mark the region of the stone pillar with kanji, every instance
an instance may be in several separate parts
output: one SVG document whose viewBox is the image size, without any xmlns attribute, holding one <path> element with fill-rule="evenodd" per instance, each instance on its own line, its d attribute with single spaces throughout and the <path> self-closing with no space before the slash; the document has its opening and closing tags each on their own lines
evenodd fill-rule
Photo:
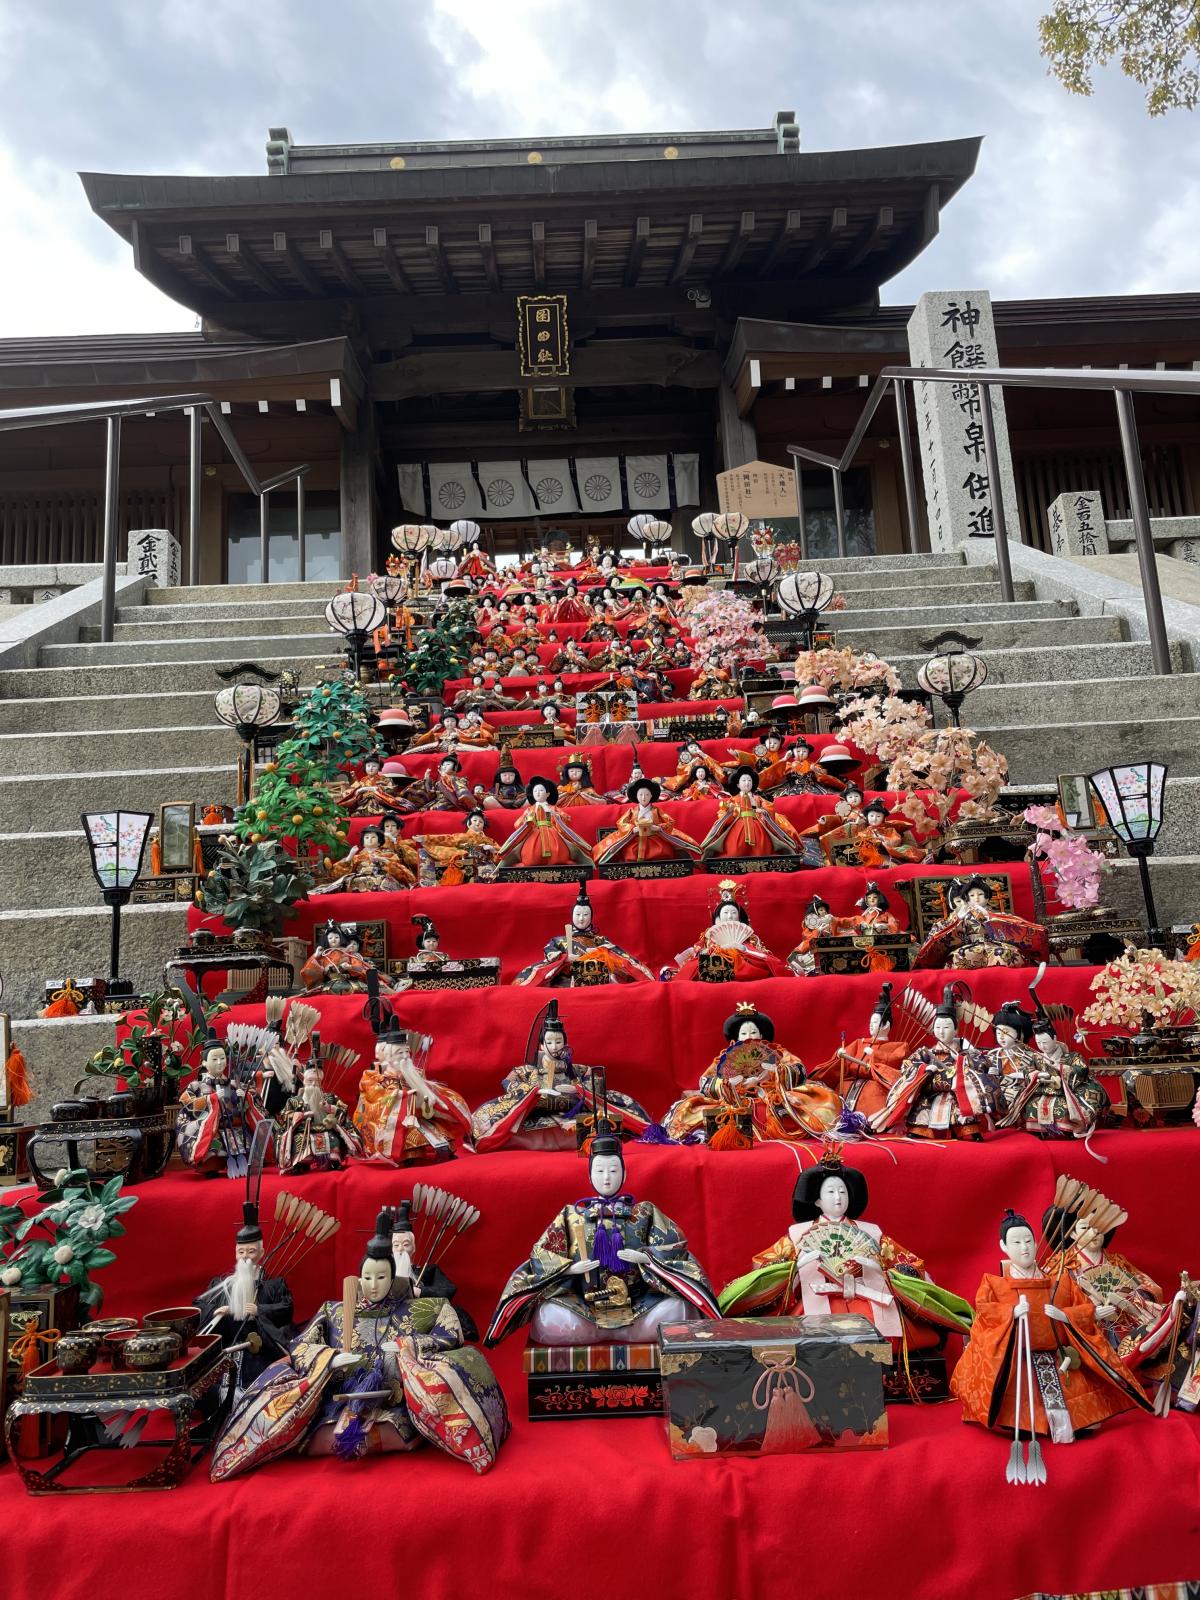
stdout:
<svg viewBox="0 0 1200 1600">
<path fill-rule="evenodd" d="M 145 577 L 156 587 L 177 587 L 181 581 L 181 548 L 179 542 L 167 529 L 129 529 L 126 575 Z"/>
<path fill-rule="evenodd" d="M 981 290 L 930 292 L 921 296 L 907 325 L 911 365 L 963 370 L 962 382 L 915 383 L 916 415 L 931 548 L 935 551 L 951 550 L 974 538 L 992 539 L 995 531 L 995 488 L 989 480 L 981 415 L 982 392 L 970 379 L 970 369 L 1000 365 L 989 292 Z M 992 395 L 1001 491 L 1009 539 L 1020 542 L 1020 524 L 1003 395 L 995 388 Z"/>
<path fill-rule="evenodd" d="M 1051 554 L 1069 556 L 1095 556 L 1108 554 L 1110 549 L 1101 494 L 1094 491 L 1072 491 L 1058 495 L 1047 509 Z"/>
</svg>

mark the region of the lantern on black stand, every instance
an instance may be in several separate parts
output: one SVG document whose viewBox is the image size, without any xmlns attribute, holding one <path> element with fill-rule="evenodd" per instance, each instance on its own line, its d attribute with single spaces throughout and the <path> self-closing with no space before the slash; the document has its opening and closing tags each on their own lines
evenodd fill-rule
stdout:
<svg viewBox="0 0 1200 1600">
<path fill-rule="evenodd" d="M 983 686 L 987 679 L 988 671 L 986 664 L 981 658 L 970 653 L 966 646 L 979 642 L 964 635 L 950 634 L 928 642 L 922 647 L 939 650 L 917 672 L 918 683 L 924 691 L 941 699 L 949 711 L 954 727 L 960 726 L 959 711 L 963 701 L 969 693 Z"/>
<path fill-rule="evenodd" d="M 382 600 L 370 590 L 348 589 L 337 593 L 325 607 L 325 618 L 331 630 L 344 637 L 347 657 L 356 681 L 360 676 L 363 654 L 369 637 L 386 621 L 386 609 Z"/>
<path fill-rule="evenodd" d="M 256 741 L 260 731 L 275 724 L 279 720 L 282 709 L 282 691 L 277 687 L 251 683 L 241 683 L 222 688 L 215 697 L 214 706 L 218 718 L 237 733 L 244 747 L 239 759 L 237 801 L 239 805 L 249 799 L 253 787 Z"/>
<path fill-rule="evenodd" d="M 1161 945 L 1163 935 L 1159 927 L 1148 866 L 1163 819 L 1167 766 L 1162 763 L 1147 761 L 1106 768 L 1090 774 L 1088 782 L 1107 814 L 1108 822 L 1131 856 L 1137 861 L 1151 945 Z"/>
<path fill-rule="evenodd" d="M 835 597 L 835 585 L 831 578 L 819 571 L 788 573 L 778 583 L 777 596 L 782 612 L 798 620 L 804 635 L 805 649 L 812 651 L 816 623 L 821 614 L 831 605 Z"/>
<path fill-rule="evenodd" d="M 119 977 L 120 937 L 120 909 L 128 902 L 140 872 L 152 816 L 147 812 L 117 810 L 80 815 L 89 847 L 92 870 L 101 889 L 103 900 L 112 910 L 108 993 L 118 995 L 133 994 L 133 984 Z"/>
</svg>

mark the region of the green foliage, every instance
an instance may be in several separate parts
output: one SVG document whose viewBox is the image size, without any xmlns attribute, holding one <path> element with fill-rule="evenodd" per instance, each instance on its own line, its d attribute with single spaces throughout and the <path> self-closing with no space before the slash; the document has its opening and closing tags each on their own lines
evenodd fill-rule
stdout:
<svg viewBox="0 0 1200 1600">
<path fill-rule="evenodd" d="M 293 838 L 320 853 L 338 857 L 346 851 L 345 830 L 348 819 L 325 780 L 324 764 L 313 762 L 299 743 L 290 739 L 279 746 L 275 761 L 261 769 L 256 777 L 254 793 L 239 812 L 234 831 L 239 840 L 252 844 Z"/>
<path fill-rule="evenodd" d="M 120 1041 L 96 1052 L 86 1064 L 85 1074 L 96 1076 L 117 1076 L 146 1085 L 160 1077 L 171 1081 L 192 1074 L 195 1052 L 204 1041 L 204 1033 L 193 1024 L 189 1013 L 175 996 L 163 991 L 150 995 L 140 1011 L 123 1015 L 118 1021 L 130 1029 Z M 211 1018 L 228 1008 L 222 1005 L 206 1006 L 206 1016 Z M 187 1028 L 184 1032 L 179 1025 L 187 1022 Z"/>
<path fill-rule="evenodd" d="M 1147 109 L 1152 117 L 1173 109 L 1194 109 L 1200 96 L 1200 0 L 1060 0 L 1039 21 L 1040 48 L 1049 63 L 1049 70 L 1072 93 L 1088 96 L 1093 92 L 1092 71 L 1116 59 L 1123 73 L 1145 89 Z"/>
<path fill-rule="evenodd" d="M 316 685 L 293 711 L 293 736 L 280 748 L 279 756 L 286 750 L 298 759 L 304 758 L 320 778 L 327 781 L 337 779 L 342 770 L 357 765 L 368 757 L 380 754 L 381 746 L 371 721 L 371 708 L 362 690 L 349 675 L 343 674 L 330 681 Z"/>
<path fill-rule="evenodd" d="M 457 601 L 436 615 L 433 626 L 417 631 L 415 647 L 410 651 L 401 651 L 394 675 L 411 692 L 418 694 L 440 694 L 445 681 L 463 676 L 471 651 L 471 642 L 474 631 L 474 607 L 471 602 Z"/>
<path fill-rule="evenodd" d="M 77 1287 L 81 1303 L 94 1312 L 102 1302 L 102 1290 L 89 1275 L 117 1259 L 105 1242 L 126 1234 L 120 1217 L 137 1203 L 137 1197 L 121 1195 L 122 1179 L 116 1176 L 102 1185 L 95 1183 L 84 1169 L 62 1172 L 53 1188 L 38 1197 L 39 1210 L 27 1213 L 22 1205 L 0 1207 L 0 1283 L 23 1289 L 64 1284 Z M 44 1237 L 34 1237 L 37 1229 Z"/>
<path fill-rule="evenodd" d="M 276 840 L 253 843 L 233 844 L 221 849 L 216 865 L 205 880 L 200 893 L 204 911 L 222 916 L 227 926 L 277 933 L 293 906 L 306 898 L 313 880 L 301 870 Z"/>
</svg>

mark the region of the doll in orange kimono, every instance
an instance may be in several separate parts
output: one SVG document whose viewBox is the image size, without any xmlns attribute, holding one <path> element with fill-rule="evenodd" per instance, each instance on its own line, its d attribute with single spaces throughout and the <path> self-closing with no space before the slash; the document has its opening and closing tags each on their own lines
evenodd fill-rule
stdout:
<svg viewBox="0 0 1200 1600">
<path fill-rule="evenodd" d="M 835 918 L 838 936 L 852 938 L 860 938 L 871 935 L 896 935 L 901 931 L 899 922 L 891 912 L 889 899 L 877 883 L 869 880 L 863 895 L 855 904 L 855 915 Z M 869 945 L 863 949 L 863 960 L 868 971 L 889 971 L 894 969 L 894 960 L 886 952 Z"/>
<path fill-rule="evenodd" d="M 634 863 L 682 858 L 700 859 L 701 845 L 676 825 L 672 818 L 657 805 L 661 792 L 657 781 L 644 777 L 631 783 L 627 792 L 629 806 L 621 814 L 613 831 L 595 846 L 594 859 L 598 866 L 619 862 Z"/>
<path fill-rule="evenodd" d="M 664 781 L 663 788 L 675 794 L 681 794 L 695 779 L 696 768 L 701 765 L 707 769 L 710 780 L 723 782 L 726 775 L 725 767 L 715 758 L 706 753 L 695 739 L 689 739 L 680 746 L 675 773 Z"/>
<path fill-rule="evenodd" d="M 452 1159 L 463 1146 L 470 1147 L 472 1128 L 470 1108 L 454 1090 L 427 1078 L 423 1069 L 433 1042 L 431 1038 L 401 1029 L 394 1015 L 376 1042 L 374 1064 L 362 1074 L 353 1122 L 362 1139 L 365 1159 L 403 1165 Z"/>
<path fill-rule="evenodd" d="M 547 778 L 535 777 L 528 784 L 526 794 L 528 803 L 512 833 L 497 857 L 498 865 L 529 867 L 579 865 L 592 865 L 591 847 L 567 824 L 558 805 L 559 793 L 557 786 Z"/>
<path fill-rule="evenodd" d="M 674 962 L 664 966 L 660 974 L 660 981 L 746 981 L 793 976 L 789 967 L 767 947 L 750 925 L 748 913 L 735 897 L 737 885 L 730 879 L 720 884 L 721 900 L 712 912 L 710 925 L 693 944 L 677 955 Z"/>
<path fill-rule="evenodd" d="M 721 800 L 716 820 L 702 843 L 702 851 L 705 858 L 786 855 L 798 854 L 802 848 L 800 837 L 790 822 L 777 815 L 774 807 L 757 793 L 759 781 L 757 772 L 746 765 L 735 769 L 729 779 L 731 793 Z"/>
<path fill-rule="evenodd" d="M 592 805 L 602 805 L 606 803 L 606 797 L 592 787 L 592 781 L 588 762 L 576 756 L 571 756 L 560 762 L 559 771 L 561 780 L 558 803 L 560 809 L 571 809 Z"/>
<path fill-rule="evenodd" d="M 844 1099 L 846 1107 L 868 1117 L 885 1108 L 889 1091 L 899 1077 L 907 1052 L 906 1044 L 890 1039 L 893 1023 L 891 982 L 884 982 L 869 1021 L 867 1036 L 841 1043 L 833 1057 L 811 1069 L 812 1077 L 837 1089 Z"/>
<path fill-rule="evenodd" d="M 1153 1407 L 1096 1327 L 1093 1305 L 1068 1272 L 1049 1278 L 1039 1265 L 1037 1237 L 1025 1217 L 1008 1210 L 1000 1225 L 1000 1248 L 1006 1260 L 1002 1274 L 984 1274 L 978 1291 L 970 1340 L 954 1372 L 951 1387 L 962 1404 L 963 1420 L 1001 1431 L 1013 1430 L 1010 1482 L 1045 1481 L 1038 1434 L 1056 1443 L 1071 1443 L 1077 1434 L 1135 1406 L 1150 1412 Z M 1029 1463 L 1018 1457 L 1022 1428 L 1031 1438 Z"/>
</svg>

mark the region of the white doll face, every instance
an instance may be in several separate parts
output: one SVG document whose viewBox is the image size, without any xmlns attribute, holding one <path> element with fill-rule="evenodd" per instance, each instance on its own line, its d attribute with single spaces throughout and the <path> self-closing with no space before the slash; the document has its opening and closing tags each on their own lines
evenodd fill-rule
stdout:
<svg viewBox="0 0 1200 1600">
<path fill-rule="evenodd" d="M 1050 1059 L 1055 1060 L 1059 1059 L 1066 1054 L 1066 1045 L 1052 1033 L 1037 1033 L 1033 1038 L 1038 1051 Z"/>
<path fill-rule="evenodd" d="M 1005 1025 L 999 1025 L 994 1028 L 995 1037 L 998 1045 L 1008 1047 L 1015 1045 L 1018 1041 L 1019 1037 L 1017 1030 Z"/>
<path fill-rule="evenodd" d="M 227 1068 L 227 1059 L 223 1048 L 213 1047 L 206 1051 L 203 1058 L 203 1070 L 215 1079 L 225 1075 Z"/>
<path fill-rule="evenodd" d="M 1027 1272 L 1033 1267 L 1036 1256 L 1036 1242 L 1032 1229 L 1026 1225 L 1010 1227 L 1001 1243 L 1001 1252 L 1021 1271 Z"/>
<path fill-rule="evenodd" d="M 371 758 L 367 758 L 364 763 L 364 772 L 369 777 L 375 777 L 380 771 L 380 763 L 377 759 Z"/>
<path fill-rule="evenodd" d="M 543 1052 L 557 1059 L 563 1055 L 566 1047 L 566 1036 L 560 1029 L 548 1028 L 543 1036 Z"/>
<path fill-rule="evenodd" d="M 934 1037 L 939 1043 L 949 1044 L 954 1041 L 957 1036 L 957 1026 L 954 1019 L 947 1017 L 936 1017 L 933 1023 L 933 1031 Z"/>
<path fill-rule="evenodd" d="M 762 1036 L 759 1026 L 756 1022 L 748 1020 L 741 1023 L 737 1032 L 736 1042 L 740 1043 L 753 1040 L 760 1040 Z"/>
<path fill-rule="evenodd" d="M 452 760 L 447 760 L 439 764 L 439 774 L 444 778 L 448 778 L 453 775 L 456 770 L 456 763 Z"/>
<path fill-rule="evenodd" d="M 988 904 L 988 896 L 985 890 L 978 888 L 974 888 L 968 891 L 967 898 L 967 902 L 970 906 L 978 908 L 986 908 Z"/>
<path fill-rule="evenodd" d="M 740 921 L 739 909 L 734 903 L 726 903 L 719 908 L 717 915 L 717 923 L 732 923 Z"/>
<path fill-rule="evenodd" d="M 823 1216 L 830 1220 L 839 1220 L 846 1215 L 849 1204 L 849 1190 L 844 1180 L 838 1176 L 829 1176 L 822 1181 L 818 1196 L 818 1206 Z"/>
<path fill-rule="evenodd" d="M 636 803 L 641 806 L 647 806 L 651 804 L 653 796 L 651 789 L 647 786 L 643 785 L 638 787 L 635 792 Z"/>
<path fill-rule="evenodd" d="M 542 712 L 544 722 L 551 723 L 556 719 L 557 713 L 556 709 L 553 705 L 544 707 Z"/>
<path fill-rule="evenodd" d="M 264 1245 L 262 1240 L 240 1242 L 235 1245 L 235 1260 L 239 1262 L 246 1261 L 256 1265 L 260 1263 L 264 1255 Z"/>
<path fill-rule="evenodd" d="M 869 1036 L 873 1039 L 887 1039 L 890 1033 L 891 1023 L 878 1013 L 873 1013 L 869 1021 Z"/>
<path fill-rule="evenodd" d="M 742 794 L 749 794 L 753 789 L 753 778 L 749 772 L 744 772 L 739 775 L 737 782 L 738 786 L 738 791 Z"/>
<path fill-rule="evenodd" d="M 532 798 L 535 803 L 544 803 L 547 801 L 549 792 L 547 788 L 544 784 L 538 783 L 533 786 L 532 791 Z"/>
<path fill-rule="evenodd" d="M 485 830 L 484 818 L 476 816 L 470 816 L 467 821 L 467 831 L 473 834 L 482 835 Z"/>
<path fill-rule="evenodd" d="M 577 904 L 572 908 L 571 919 L 572 926 L 577 930 L 584 931 L 590 928 L 592 923 L 592 910 L 590 905 Z"/>
<path fill-rule="evenodd" d="M 372 1304 L 378 1304 L 386 1297 L 392 1285 L 393 1277 L 393 1270 L 390 1262 L 367 1258 L 360 1268 L 360 1286 L 365 1299 Z"/>
<path fill-rule="evenodd" d="M 391 1238 L 393 1257 L 399 1262 L 405 1255 L 411 1260 L 415 1251 L 415 1235 L 410 1231 L 401 1230 L 393 1233 Z"/>
<path fill-rule="evenodd" d="M 590 1175 L 595 1194 L 608 1199 L 620 1192 L 624 1179 L 624 1165 L 622 1157 L 617 1154 L 604 1154 L 592 1157 L 590 1165 Z"/>
</svg>

